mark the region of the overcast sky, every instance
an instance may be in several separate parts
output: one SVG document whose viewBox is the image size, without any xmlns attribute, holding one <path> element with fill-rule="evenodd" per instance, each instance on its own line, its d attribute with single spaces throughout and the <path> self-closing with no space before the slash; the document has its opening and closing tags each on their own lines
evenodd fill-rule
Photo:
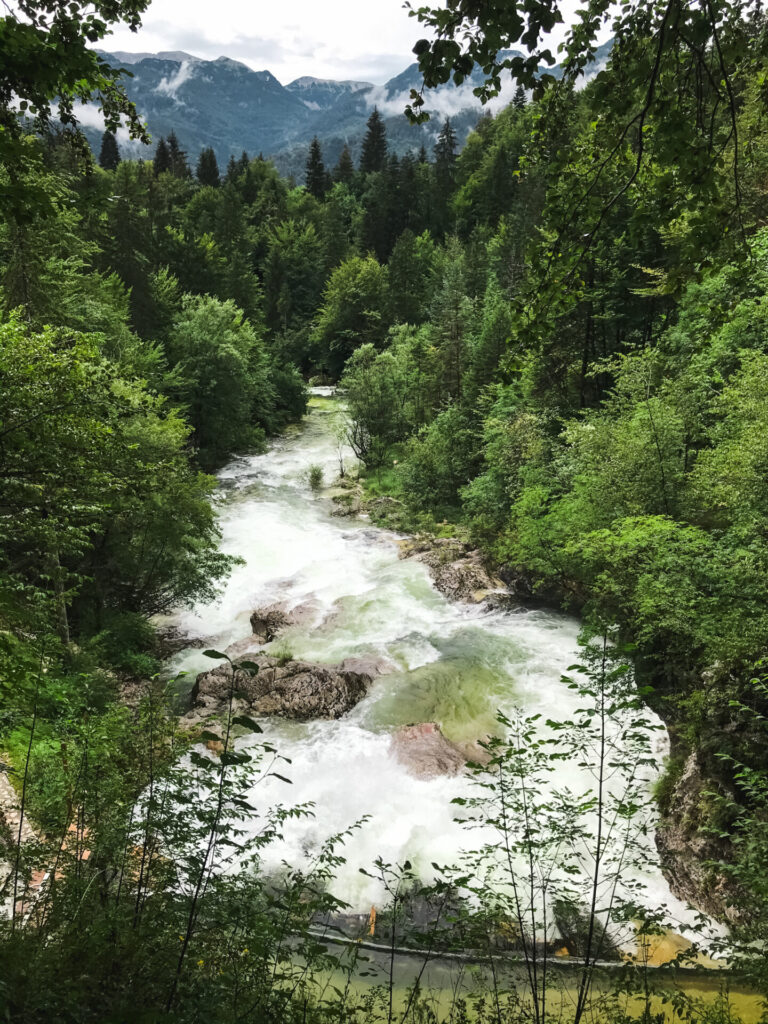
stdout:
<svg viewBox="0 0 768 1024">
<path fill-rule="evenodd" d="M 218 0 L 153 0 L 143 19 L 143 26 L 137 34 L 121 28 L 103 43 L 104 48 L 133 51 L 183 50 L 209 60 L 223 55 L 242 61 L 257 70 L 269 69 L 284 84 L 300 76 L 361 79 L 382 83 L 412 62 L 411 48 L 422 33 L 416 20 L 409 18 L 400 0 Z"/>
<path fill-rule="evenodd" d="M 104 41 L 103 48 L 136 52 L 170 50 L 182 50 L 205 59 L 227 56 L 239 60 L 256 70 L 269 69 L 284 85 L 303 74 L 323 78 L 363 79 L 381 84 L 413 62 L 412 47 L 424 31 L 416 19 L 410 18 L 399 0 L 213 0 L 153 0 L 143 19 L 143 27 L 135 34 L 123 28 Z M 565 7 L 576 7 L 576 0 L 566 0 Z"/>
</svg>

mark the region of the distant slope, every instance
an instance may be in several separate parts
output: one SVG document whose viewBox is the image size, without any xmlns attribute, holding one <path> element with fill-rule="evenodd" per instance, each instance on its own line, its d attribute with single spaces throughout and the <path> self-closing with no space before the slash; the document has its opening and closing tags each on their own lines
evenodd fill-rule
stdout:
<svg viewBox="0 0 768 1024">
<path fill-rule="evenodd" d="M 434 118 L 424 126 L 411 126 L 402 114 L 411 88 L 419 88 L 421 79 L 415 62 L 381 87 L 364 81 L 339 81 L 302 77 L 284 86 L 268 71 L 253 71 L 245 65 L 225 57 L 205 61 L 182 51 L 150 54 L 119 52 L 103 54 L 114 65 L 125 67 L 133 75 L 124 79 L 126 90 L 147 122 L 154 141 L 174 130 L 193 167 L 201 148 L 212 146 L 223 169 L 231 155 L 250 154 L 272 156 L 282 172 L 302 181 L 308 144 L 315 135 L 322 141 L 326 165 L 333 166 L 346 142 L 357 158 L 367 118 L 375 104 L 384 117 L 391 149 L 401 155 L 424 146 L 431 151 L 444 116 L 451 116 L 461 145 L 484 111 L 471 90 L 483 79 L 479 67 L 461 87 L 448 84 L 427 93 L 427 106 Z M 154 149 L 120 142 L 124 154 L 151 157 Z M 85 127 L 93 148 L 98 153 L 101 135 L 97 127 Z M 611 43 L 598 50 L 598 64 L 606 59 Z M 497 108 L 512 97 L 504 95 L 496 103 Z"/>
</svg>

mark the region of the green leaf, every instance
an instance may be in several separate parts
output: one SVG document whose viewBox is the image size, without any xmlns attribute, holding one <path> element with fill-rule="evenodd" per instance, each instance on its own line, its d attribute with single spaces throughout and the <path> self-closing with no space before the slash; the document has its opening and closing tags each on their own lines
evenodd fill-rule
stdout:
<svg viewBox="0 0 768 1024">
<path fill-rule="evenodd" d="M 209 649 L 202 652 L 203 656 L 212 659 L 218 660 L 222 660 L 231 661 L 226 654 L 217 651 L 213 649 Z"/>
<path fill-rule="evenodd" d="M 288 784 L 292 784 L 292 780 L 291 780 L 284 776 L 276 772 L 268 773 L 275 777 Z"/>
<path fill-rule="evenodd" d="M 263 733 L 262 727 L 253 719 L 246 715 L 239 715 L 232 719 L 233 724 L 246 728 L 255 733 Z"/>
</svg>

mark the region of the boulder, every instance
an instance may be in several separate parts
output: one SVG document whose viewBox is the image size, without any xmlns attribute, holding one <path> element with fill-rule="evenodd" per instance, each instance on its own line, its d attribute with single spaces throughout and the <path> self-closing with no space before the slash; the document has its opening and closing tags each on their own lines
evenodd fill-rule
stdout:
<svg viewBox="0 0 768 1024">
<path fill-rule="evenodd" d="M 249 658 L 260 666 L 256 675 L 235 666 L 235 705 L 238 713 L 247 712 L 256 715 L 276 715 L 297 720 L 328 719 L 340 718 L 354 707 L 365 695 L 373 679 L 372 674 L 335 665 L 328 666 L 299 661 L 274 658 L 260 652 Z M 184 718 L 184 724 L 189 728 L 213 716 L 219 716 L 226 712 L 231 682 L 229 665 L 223 664 L 209 671 L 199 674 L 190 695 L 190 710 Z"/>
<path fill-rule="evenodd" d="M 330 514 L 335 517 L 352 517 L 360 515 L 363 509 L 362 489 L 358 488 L 353 490 L 345 490 L 332 495 L 333 508 Z"/>
<path fill-rule="evenodd" d="M 401 763 L 414 775 L 420 778 L 432 778 L 442 775 L 457 775 L 462 771 L 467 760 L 463 751 L 455 744 L 445 738 L 437 724 L 429 722 L 404 726 L 394 733 L 391 740 L 391 750 L 397 759 Z"/>
<path fill-rule="evenodd" d="M 284 605 L 277 603 L 271 605 L 258 608 L 251 614 L 250 621 L 253 633 L 261 643 L 268 643 L 273 640 L 291 624 L 289 616 Z"/>
<path fill-rule="evenodd" d="M 506 588 L 501 580 L 491 575 L 479 551 L 460 541 L 450 538 L 428 538 L 420 537 L 400 544 L 400 558 L 414 558 L 427 566 L 437 589 L 451 600 L 475 603 L 481 603 L 494 593 L 506 593 Z"/>
<path fill-rule="evenodd" d="M 269 643 L 280 635 L 286 629 L 293 626 L 304 626 L 322 617 L 322 609 L 319 601 L 307 601 L 291 608 L 285 603 L 280 602 L 258 608 L 251 614 L 250 621 L 253 633 L 260 643 Z"/>
<path fill-rule="evenodd" d="M 342 671 L 352 672 L 370 676 L 373 678 L 396 670 L 396 666 L 386 658 L 378 656 L 346 657 L 339 666 Z"/>
</svg>

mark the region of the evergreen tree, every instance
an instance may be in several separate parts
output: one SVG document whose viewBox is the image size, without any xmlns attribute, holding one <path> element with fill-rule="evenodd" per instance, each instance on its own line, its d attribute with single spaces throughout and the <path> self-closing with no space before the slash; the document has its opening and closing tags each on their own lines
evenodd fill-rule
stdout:
<svg viewBox="0 0 768 1024">
<path fill-rule="evenodd" d="M 354 166 L 350 152 L 347 144 L 345 143 L 333 173 L 333 181 L 347 185 L 351 185 L 354 179 Z"/>
<path fill-rule="evenodd" d="M 418 162 L 421 164 L 428 164 L 428 157 L 425 145 L 422 142 L 418 155 Z"/>
<path fill-rule="evenodd" d="M 432 205 L 433 230 L 437 237 L 442 237 L 448 232 L 450 225 L 450 201 L 454 189 L 457 142 L 456 135 L 450 120 L 446 118 L 434 149 L 435 160 L 433 168 L 434 176 L 434 197 Z"/>
<path fill-rule="evenodd" d="M 116 170 L 121 158 L 120 157 L 117 141 L 113 132 L 105 131 L 103 135 L 99 160 L 99 164 L 103 169 L 112 171 Z"/>
<path fill-rule="evenodd" d="M 526 108 L 527 102 L 525 91 L 522 85 L 518 85 L 514 94 L 512 105 L 515 110 L 520 111 Z"/>
<path fill-rule="evenodd" d="M 229 159 L 225 176 L 225 182 L 233 182 L 237 179 L 239 170 L 238 162 L 232 154 Z"/>
<path fill-rule="evenodd" d="M 327 189 L 328 182 L 325 168 L 322 157 L 321 146 L 316 135 L 310 145 L 306 166 L 306 190 L 317 199 L 322 200 Z"/>
<path fill-rule="evenodd" d="M 239 172 L 244 172 L 248 169 L 250 162 L 249 156 L 245 150 L 243 150 L 240 157 L 238 162 L 238 166 Z"/>
<path fill-rule="evenodd" d="M 379 171 L 385 167 L 387 156 L 386 130 L 381 117 L 375 106 L 368 120 L 366 134 L 363 141 L 360 163 L 360 170 L 364 173 L 369 173 Z"/>
<path fill-rule="evenodd" d="M 220 184 L 220 175 L 216 156 L 214 151 L 210 146 L 202 150 L 199 157 L 196 172 L 197 179 L 204 186 L 218 187 Z"/>
<path fill-rule="evenodd" d="M 167 142 L 170 164 L 170 168 L 174 176 L 178 178 L 186 178 L 191 176 L 191 171 L 187 162 L 186 152 L 181 149 L 177 138 L 174 131 L 169 134 Z"/>
<path fill-rule="evenodd" d="M 444 171 L 450 170 L 451 174 L 455 163 L 457 152 L 457 137 L 449 118 L 446 119 L 437 139 L 434 151 L 436 169 Z"/>
<path fill-rule="evenodd" d="M 156 148 L 153 163 L 155 177 L 171 170 L 171 160 L 168 145 L 163 137 L 160 137 Z"/>
</svg>

